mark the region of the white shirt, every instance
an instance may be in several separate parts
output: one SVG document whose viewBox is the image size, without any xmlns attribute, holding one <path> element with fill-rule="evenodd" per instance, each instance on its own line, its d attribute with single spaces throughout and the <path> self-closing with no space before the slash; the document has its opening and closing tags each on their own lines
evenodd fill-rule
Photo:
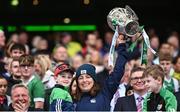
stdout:
<svg viewBox="0 0 180 112">
<path fill-rule="evenodd" d="M 56 82 L 54 78 L 54 73 L 49 70 L 47 71 L 46 72 L 42 80 L 43 85 L 44 83 L 45 89 L 49 89 L 53 87 L 55 87 L 53 86 L 57 83 Z"/>
<path fill-rule="evenodd" d="M 135 102 L 136 100 L 136 106 L 138 105 L 138 101 L 137 98 L 141 95 L 138 95 L 138 94 L 134 92 Z M 147 93 L 142 96 L 140 97 L 143 97 L 143 101 L 142 99 L 141 103 L 143 107 L 143 103 L 147 95 Z"/>
</svg>

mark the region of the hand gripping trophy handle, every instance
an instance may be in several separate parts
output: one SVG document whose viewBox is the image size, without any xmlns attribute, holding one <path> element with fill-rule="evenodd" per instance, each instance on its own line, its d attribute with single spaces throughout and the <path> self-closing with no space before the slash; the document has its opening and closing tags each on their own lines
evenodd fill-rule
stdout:
<svg viewBox="0 0 180 112">
<path fill-rule="evenodd" d="M 126 35 L 130 37 L 131 37 L 135 35 L 139 32 L 139 27 L 138 18 L 132 9 L 128 6 L 124 7 L 126 8 L 115 8 L 110 11 L 107 17 L 107 21 L 110 28 L 115 31 L 116 30 L 116 26 L 120 27 L 118 29 L 119 34 L 120 33 Z"/>
<path fill-rule="evenodd" d="M 137 20 L 138 20 L 138 18 L 132 9 L 128 6 L 124 7 L 126 8 L 115 8 L 110 11 L 107 17 L 107 21 L 110 28 L 115 31 L 112 41 L 110 49 L 109 56 L 108 65 L 112 67 L 114 67 L 115 59 L 115 49 L 116 41 L 118 37 L 119 34 L 122 34 L 126 36 L 131 37 L 135 35 L 139 32 L 139 24 Z"/>
</svg>

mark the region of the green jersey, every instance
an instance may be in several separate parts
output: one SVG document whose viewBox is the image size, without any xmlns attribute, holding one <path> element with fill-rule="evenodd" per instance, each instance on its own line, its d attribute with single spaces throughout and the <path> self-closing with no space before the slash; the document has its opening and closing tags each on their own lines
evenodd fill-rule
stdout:
<svg viewBox="0 0 180 112">
<path fill-rule="evenodd" d="M 177 109 L 177 102 L 176 98 L 173 94 L 173 93 L 166 89 L 162 87 L 160 90 L 160 92 L 156 94 L 154 93 L 149 93 L 146 98 L 143 105 L 143 111 L 147 112 L 148 111 L 168 111 L 175 112 Z"/>
<path fill-rule="evenodd" d="M 68 88 L 65 87 L 60 85 L 55 85 L 55 86 L 52 91 L 50 97 L 50 104 L 55 100 L 60 99 L 70 102 L 72 102 L 72 100 L 71 96 L 68 91 Z"/>
<path fill-rule="evenodd" d="M 30 107 L 35 107 L 35 102 L 39 101 L 44 102 L 44 97 L 45 93 L 44 86 L 40 79 L 34 75 L 33 75 L 26 84 L 28 88 L 30 97 L 31 99 Z"/>
<path fill-rule="evenodd" d="M 164 79 L 163 87 L 172 92 L 175 92 L 175 88 L 174 83 L 172 77 L 170 80 L 170 82 L 169 82 L 165 80 Z"/>
</svg>

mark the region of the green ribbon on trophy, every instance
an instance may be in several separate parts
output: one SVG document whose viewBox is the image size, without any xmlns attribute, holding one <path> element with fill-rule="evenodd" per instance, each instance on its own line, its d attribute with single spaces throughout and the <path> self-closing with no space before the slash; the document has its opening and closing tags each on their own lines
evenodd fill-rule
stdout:
<svg viewBox="0 0 180 112">
<path fill-rule="evenodd" d="M 143 46 L 142 44 L 141 57 L 141 65 L 145 64 L 146 66 L 147 64 L 147 52 L 148 48 L 145 42 L 144 41 L 142 42 Z"/>
<path fill-rule="evenodd" d="M 111 29 L 115 30 L 115 32 L 112 41 L 110 49 L 108 64 L 109 66 L 114 67 L 115 61 L 114 57 L 115 51 L 116 40 L 117 40 L 119 33 L 120 33 L 128 37 L 129 38 L 134 37 L 132 36 L 137 36 L 138 33 L 142 34 L 136 38 L 136 41 L 131 44 L 128 50 L 130 52 L 132 52 L 137 44 L 138 39 L 142 36 L 143 38 L 143 49 L 141 51 L 141 64 L 147 64 L 147 49 L 150 49 L 152 53 L 156 55 L 156 52 L 151 48 L 149 38 L 146 32 L 145 31 L 143 26 L 141 27 L 140 27 L 138 22 L 138 18 L 134 11 L 128 6 L 124 7 L 126 8 L 115 8 L 110 11 L 107 17 L 107 22 Z"/>
<path fill-rule="evenodd" d="M 143 64 L 147 65 L 147 55 L 148 57 L 147 52 L 149 48 L 153 54 L 156 55 L 157 55 L 156 51 L 151 48 L 149 38 L 147 34 L 143 28 L 142 36 L 143 34 L 143 41 L 144 39 L 142 48 L 141 53 L 141 66 Z"/>
<path fill-rule="evenodd" d="M 137 43 L 141 37 L 142 35 L 142 33 L 136 38 L 136 39 L 130 46 L 128 49 L 128 52 L 133 52 L 134 48 L 136 47 Z M 144 27 L 145 26 L 140 26 L 139 31 L 142 32 L 143 31 Z"/>
</svg>

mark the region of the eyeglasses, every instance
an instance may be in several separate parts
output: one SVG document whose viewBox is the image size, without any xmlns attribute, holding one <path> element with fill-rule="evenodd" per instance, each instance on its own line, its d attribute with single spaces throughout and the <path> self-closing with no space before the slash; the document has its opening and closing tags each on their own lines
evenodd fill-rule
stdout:
<svg viewBox="0 0 180 112">
<path fill-rule="evenodd" d="M 28 69 L 32 68 L 32 65 L 20 65 L 21 68 L 28 68 Z"/>
<path fill-rule="evenodd" d="M 145 78 L 143 77 L 131 77 L 132 82 L 133 81 L 137 81 L 142 80 Z"/>
</svg>

